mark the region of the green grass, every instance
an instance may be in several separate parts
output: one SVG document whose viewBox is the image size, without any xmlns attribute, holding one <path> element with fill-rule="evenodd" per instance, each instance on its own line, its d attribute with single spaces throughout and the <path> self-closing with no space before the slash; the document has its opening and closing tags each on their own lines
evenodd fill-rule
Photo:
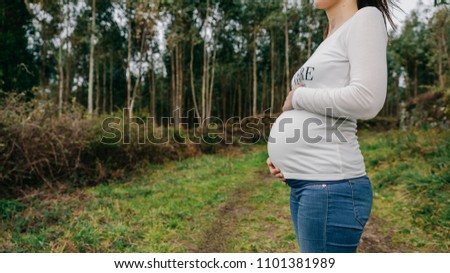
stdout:
<svg viewBox="0 0 450 273">
<path fill-rule="evenodd" d="M 450 134 L 448 130 L 421 130 L 404 132 L 400 131 L 394 131 L 369 135 L 360 137 L 360 143 L 366 163 L 368 174 L 374 184 L 374 204 L 373 213 L 385 222 L 381 230 L 392 236 L 393 242 L 406 247 L 411 252 L 449 252 L 450 224 L 450 170 L 449 166 L 450 154 Z"/>
<path fill-rule="evenodd" d="M 147 166 L 148 171 L 138 174 L 123 183 L 106 184 L 42 200 L 37 197 L 20 202 L 14 201 L 1 201 L 2 217 L 0 247 L 1 251 L 16 252 L 175 252 L 200 251 L 207 245 L 204 241 L 215 221 L 234 222 L 239 225 L 226 230 L 223 238 L 225 245 L 221 246 L 220 251 L 258 251 L 295 250 L 291 235 L 286 237 L 284 232 L 291 231 L 288 221 L 287 195 L 288 189 L 275 180 L 267 181 L 259 180 L 264 169 L 261 164 L 266 160 L 265 145 L 257 145 L 252 147 L 241 148 L 224 155 L 207 155 L 162 165 Z M 268 222 L 283 223 L 277 235 L 266 233 L 267 239 L 257 236 L 260 229 L 265 228 L 253 223 L 246 225 L 256 218 L 263 217 L 261 224 Z M 242 198 L 250 197 L 242 205 L 238 205 L 233 216 L 221 220 L 224 205 L 234 201 L 242 201 L 233 199 L 236 192 L 242 192 Z M 282 213 L 270 204 L 272 198 L 278 198 L 277 204 L 284 203 Z M 232 239 L 236 236 L 244 236 L 237 247 Z M 247 210 L 258 211 L 247 214 L 238 210 L 244 206 Z M 247 230 L 254 234 L 246 236 Z"/>
<path fill-rule="evenodd" d="M 7 252 L 216 252 L 297 252 L 297 247 L 289 212 L 289 189 L 276 180 L 268 178 L 265 163 L 267 156 L 265 145 L 251 145 L 232 149 L 224 154 L 208 155 L 160 165 L 142 165 L 139 172 L 122 181 L 61 193 L 41 192 L 24 200 L 0 200 L 0 251 Z M 423 252 L 448 252 L 449 224 L 449 131 L 420 131 L 408 132 L 392 131 L 385 133 L 362 133 L 359 138 L 369 175 L 373 183 L 375 195 L 373 213 L 377 219 L 382 219 L 381 232 L 388 234 L 395 243 L 410 251 Z"/>
</svg>

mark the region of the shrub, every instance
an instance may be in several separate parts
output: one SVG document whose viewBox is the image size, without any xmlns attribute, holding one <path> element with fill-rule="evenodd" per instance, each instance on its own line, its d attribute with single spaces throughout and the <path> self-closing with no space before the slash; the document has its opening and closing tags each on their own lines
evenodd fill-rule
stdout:
<svg viewBox="0 0 450 273">
<path fill-rule="evenodd" d="M 59 115 L 55 103 L 38 100 L 27 102 L 21 101 L 21 95 L 10 95 L 3 101 L 0 116 L 0 198 L 21 195 L 27 188 L 44 186 L 52 188 L 59 183 L 68 183 L 72 186 L 93 185 L 112 178 L 122 178 L 126 172 L 131 170 L 141 162 L 156 163 L 162 163 L 169 160 L 176 160 L 205 153 L 213 153 L 226 147 L 223 142 L 218 145 L 214 145 L 202 142 L 199 146 L 185 137 L 192 132 L 179 134 L 172 129 L 160 128 L 151 128 L 161 132 L 168 132 L 170 136 L 167 143 L 157 144 L 147 141 L 139 145 L 138 137 L 142 140 L 143 135 L 138 135 L 138 130 L 143 128 L 136 126 L 130 126 L 130 140 L 128 145 L 121 142 L 114 144 L 105 144 L 100 141 L 103 134 L 102 123 L 105 116 L 96 117 L 89 119 L 85 117 L 83 109 L 75 104 L 65 106 L 63 114 Z"/>
</svg>

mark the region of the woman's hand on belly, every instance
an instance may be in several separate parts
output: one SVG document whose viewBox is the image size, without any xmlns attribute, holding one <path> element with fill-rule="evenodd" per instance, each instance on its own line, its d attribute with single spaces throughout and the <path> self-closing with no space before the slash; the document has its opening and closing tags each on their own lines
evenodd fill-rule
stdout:
<svg viewBox="0 0 450 273">
<path fill-rule="evenodd" d="M 266 162 L 269 168 L 270 173 L 274 176 L 278 178 L 279 180 L 283 182 L 284 185 L 286 185 L 286 180 L 280 169 L 276 168 L 271 161 L 269 157 Z"/>
<path fill-rule="evenodd" d="M 290 92 L 288 94 L 286 98 L 283 106 L 282 109 L 283 112 L 287 111 L 292 110 L 294 109 L 292 105 L 292 98 L 295 90 L 300 87 L 304 87 L 306 85 L 302 82 L 301 81 L 298 85 L 294 86 Z"/>
</svg>

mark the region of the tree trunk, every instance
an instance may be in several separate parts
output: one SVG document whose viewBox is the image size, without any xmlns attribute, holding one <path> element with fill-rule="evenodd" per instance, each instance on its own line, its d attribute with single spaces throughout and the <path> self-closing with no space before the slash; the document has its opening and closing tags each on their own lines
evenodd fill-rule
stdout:
<svg viewBox="0 0 450 273">
<path fill-rule="evenodd" d="M 438 64 L 438 72 L 439 84 L 440 88 L 444 88 L 445 84 L 445 80 L 443 70 L 443 53 L 441 40 L 439 38 L 438 45 L 438 54 L 437 58 Z"/>
<path fill-rule="evenodd" d="M 203 124 L 204 119 L 205 121 L 206 107 L 206 102 L 205 104 L 206 98 L 206 91 L 205 93 L 206 85 L 206 79 L 207 61 L 207 57 L 206 40 L 204 41 L 203 54 L 203 71 L 202 76 L 201 95 L 201 123 Z"/>
<path fill-rule="evenodd" d="M 286 95 L 289 93 L 290 89 L 290 81 L 289 62 L 289 40 L 288 23 L 288 19 L 287 15 L 286 13 L 285 25 L 284 24 L 285 36 L 285 62 L 286 80 Z M 287 3 L 286 5 L 286 12 L 287 14 Z"/>
<path fill-rule="evenodd" d="M 406 73 L 405 74 L 406 89 L 405 92 L 406 101 L 410 98 L 411 94 L 411 82 L 409 70 L 409 66 L 408 63 L 406 63 L 405 68 Z"/>
<path fill-rule="evenodd" d="M 238 87 L 238 113 L 239 117 L 242 117 L 242 93 L 241 80 L 239 76 Z"/>
<path fill-rule="evenodd" d="M 90 46 L 89 67 L 89 72 L 88 93 L 88 115 L 92 117 L 93 111 L 93 95 L 94 73 L 94 55 L 95 39 L 96 17 L 96 0 L 92 0 L 92 21 L 91 25 Z"/>
<path fill-rule="evenodd" d="M 248 67 L 247 72 L 247 79 L 246 86 L 245 99 L 244 106 L 245 104 L 244 111 L 244 115 L 248 115 L 247 114 L 251 116 L 253 112 L 252 109 L 252 86 L 253 84 L 252 79 L 253 73 L 252 60 L 250 60 L 250 62 L 247 67 Z M 248 111 L 247 113 L 245 112 Z"/>
<path fill-rule="evenodd" d="M 71 85 L 70 87 L 71 79 L 70 73 L 71 60 L 69 46 L 68 46 L 70 41 L 69 40 L 69 36 L 67 36 L 65 40 L 65 44 L 67 45 L 67 49 L 66 53 L 65 64 L 66 71 L 65 78 L 64 96 L 63 101 L 69 102 L 70 95 L 71 89 L 70 91 Z M 70 12 L 68 12 L 67 14 L 68 18 L 69 16 L 68 21 L 71 21 Z M 66 28 L 66 31 L 68 31 L 68 28 Z"/>
<path fill-rule="evenodd" d="M 45 32 L 45 28 L 43 25 L 43 43 L 41 53 L 41 86 L 43 91 L 45 91 L 46 90 L 48 85 L 46 69 L 47 63 L 46 64 L 47 54 L 47 40 Z"/>
<path fill-rule="evenodd" d="M 177 69 L 178 67 L 178 78 L 177 76 L 178 82 L 178 105 L 179 111 L 178 110 L 179 117 L 179 119 L 181 122 L 182 114 L 184 111 L 184 84 L 184 75 L 183 71 L 184 71 L 183 63 L 184 55 L 183 56 L 184 49 L 183 42 L 179 42 L 181 43 L 178 46 L 178 64 Z"/>
<path fill-rule="evenodd" d="M 132 109 L 130 109 L 131 87 L 132 83 L 131 82 L 131 54 L 132 38 L 131 17 L 130 12 L 131 14 L 130 7 L 130 0 L 126 0 L 126 4 L 127 14 L 129 15 L 127 19 L 127 33 L 128 37 L 127 48 L 127 67 L 126 71 L 127 87 L 127 93 L 126 108 L 127 108 L 129 112 L 129 116 L 131 115 Z"/>
<path fill-rule="evenodd" d="M 25 7 L 31 16 L 35 19 L 42 25 L 42 45 L 40 53 L 40 59 L 41 65 L 39 71 L 39 75 L 40 85 L 43 92 L 47 89 L 48 83 L 46 73 L 47 45 L 47 34 L 45 22 L 43 20 L 39 20 L 32 10 L 31 10 L 29 1 L 28 0 L 24 0 Z"/>
<path fill-rule="evenodd" d="M 266 87 L 267 75 L 266 70 L 263 70 L 263 80 L 262 91 L 261 108 L 260 113 L 264 113 L 265 108 L 264 110 L 266 99 Z"/>
<path fill-rule="evenodd" d="M 219 33 L 220 33 L 220 26 L 219 29 L 216 34 L 217 38 L 214 40 L 213 47 L 212 69 L 211 74 L 211 82 L 209 86 L 210 88 L 208 96 L 208 112 L 207 116 L 208 118 L 211 117 L 212 107 L 213 90 L 214 86 L 215 72 L 215 65 L 216 61 L 217 47 L 216 45 Z"/>
<path fill-rule="evenodd" d="M 140 84 L 138 85 L 137 96 L 137 101 L 136 105 L 137 103 L 138 112 L 141 112 L 142 110 L 143 105 L 142 100 L 142 85 L 144 84 Z"/>
<path fill-rule="evenodd" d="M 223 72 L 222 66 L 220 64 L 219 68 L 220 82 L 221 104 L 220 106 L 222 111 L 222 120 L 226 120 L 226 114 L 227 114 L 226 110 L 226 106 L 227 100 L 226 101 L 227 96 L 226 92 L 227 88 L 226 86 L 225 79 Z M 219 109 L 218 107 L 218 111 L 219 113 Z"/>
<path fill-rule="evenodd" d="M 63 100 L 67 102 L 70 101 L 71 85 L 71 69 L 70 71 L 71 65 L 71 59 L 69 55 L 69 52 L 67 52 L 67 55 L 65 59 L 66 72 L 65 81 L 65 93 L 64 98 Z"/>
<path fill-rule="evenodd" d="M 59 87 L 58 106 L 58 111 L 59 117 L 62 113 L 63 102 L 64 82 L 64 75 L 62 59 L 62 42 L 59 47 L 58 54 L 58 58 L 59 78 Z"/>
<path fill-rule="evenodd" d="M 174 113 L 176 102 L 175 104 L 176 93 L 176 89 L 175 72 L 175 68 L 174 53 L 175 49 L 174 48 L 170 49 L 170 53 L 171 71 L 171 83 L 170 102 L 170 117 L 174 117 L 175 120 L 174 114 L 175 112 Z"/>
<path fill-rule="evenodd" d="M 175 109 L 174 116 L 175 128 L 179 130 L 180 116 L 180 110 L 179 105 L 180 101 L 179 95 L 180 97 L 180 86 L 179 75 L 180 77 L 179 70 L 179 65 L 180 67 L 179 60 L 179 46 L 178 41 L 175 46 L 175 55 L 174 53 L 175 62 L 174 73 L 175 73 L 174 77 L 175 83 L 175 93 L 173 98 L 174 102 L 174 111 Z"/>
<path fill-rule="evenodd" d="M 255 26 L 253 33 L 254 42 L 253 49 L 253 105 L 252 114 L 255 118 L 257 115 L 257 66 L 256 68 L 257 63 L 256 60 L 257 56 L 256 52 L 257 44 L 257 36 L 256 38 L 257 32 L 256 28 Z"/>
<path fill-rule="evenodd" d="M 154 66 L 153 55 L 152 57 L 151 63 L 152 67 L 152 91 L 151 98 L 152 102 L 151 105 L 151 109 L 153 117 L 156 117 L 156 86 L 155 73 Z"/>
<path fill-rule="evenodd" d="M 203 123 L 206 118 L 207 99 L 208 85 L 209 79 L 208 75 L 209 65 L 209 60 L 207 49 L 207 40 L 205 35 L 203 50 L 203 72 L 202 79 L 201 100 L 201 123 L 203 127 Z M 205 20 L 205 29 L 207 29 L 208 25 L 207 23 L 209 19 L 209 5 L 210 1 L 208 0 L 207 1 L 206 13 Z"/>
<path fill-rule="evenodd" d="M 102 109 L 101 113 L 103 113 L 107 112 L 106 108 L 106 104 L 107 96 L 106 97 L 107 91 L 106 92 L 107 86 L 107 71 L 106 58 L 104 58 L 103 63 L 103 87 L 102 104 Z"/>
<path fill-rule="evenodd" d="M 384 117 L 388 116 L 388 112 L 390 104 L 390 95 L 386 100 L 386 102 L 383 108 L 382 115 Z"/>
<path fill-rule="evenodd" d="M 229 109 L 230 109 L 229 114 L 230 117 L 232 117 L 236 116 L 236 102 L 237 88 L 235 84 L 233 84 L 229 87 L 231 87 L 230 94 L 231 97 L 229 101 L 230 101 L 231 105 Z"/>
<path fill-rule="evenodd" d="M 447 61 L 448 69 L 450 69 L 450 57 L 448 51 L 449 53 L 447 46 L 447 41 L 445 33 L 445 28 L 443 25 L 443 29 L 441 31 L 441 39 L 443 47 L 443 51 L 446 57 Z"/>
<path fill-rule="evenodd" d="M 280 88 L 281 91 L 277 93 L 279 93 L 279 102 L 277 111 L 279 111 L 281 108 L 283 103 L 286 96 L 286 95 L 283 94 L 283 90 L 285 90 L 286 86 L 289 86 L 289 83 L 286 83 L 286 78 L 287 80 L 286 73 L 286 69 L 282 69 L 282 76 L 281 78 L 282 80 Z M 283 64 L 279 64 L 280 68 L 282 65 Z"/>
<path fill-rule="evenodd" d="M 443 26 L 442 26 L 440 38 L 440 44 L 442 45 L 442 49 L 441 50 L 443 54 L 439 54 L 439 59 L 442 72 L 441 71 L 439 72 L 440 76 L 440 82 L 441 88 L 444 88 L 446 84 L 446 78 L 444 70 L 446 70 L 442 67 L 444 67 L 443 60 L 444 56 L 446 56 L 448 69 L 450 69 L 450 57 L 448 53 L 447 44 L 445 34 L 445 29 L 447 29 Z"/>
<path fill-rule="evenodd" d="M 201 118 L 197 104 L 195 88 L 194 79 L 194 72 L 193 68 L 194 58 L 194 41 L 191 41 L 190 62 L 190 81 L 191 85 L 192 97 L 195 113 L 197 117 Z"/>
<path fill-rule="evenodd" d="M 96 80 L 95 83 L 96 87 L 95 98 L 96 96 L 95 105 L 95 115 L 97 115 L 99 114 L 100 102 L 100 74 L 99 61 L 99 57 L 97 57 L 95 64 L 96 69 L 95 70 L 95 76 Z"/>
<path fill-rule="evenodd" d="M 156 119 L 156 83 L 155 72 L 153 68 L 152 71 L 152 93 L 151 97 L 152 101 L 152 114 Z M 152 59 L 152 68 L 154 64 Z"/>
<path fill-rule="evenodd" d="M 272 116 L 273 115 L 275 94 L 275 75 L 274 62 L 274 58 L 275 52 L 274 54 L 275 42 L 275 38 L 272 27 L 271 29 L 271 88 L 270 107 L 270 116 Z"/>
<path fill-rule="evenodd" d="M 279 111 L 280 102 L 284 94 L 283 92 L 284 88 L 284 75 L 285 71 L 282 67 L 282 62 L 281 58 L 276 58 L 275 61 L 275 71 L 281 71 L 281 77 L 276 77 L 281 79 L 281 81 L 276 88 L 281 91 L 275 93 L 274 110 L 273 110 L 275 113 Z"/>
<path fill-rule="evenodd" d="M 395 87 L 396 95 L 396 101 L 395 106 L 396 111 L 395 115 L 398 121 L 399 120 L 400 120 L 400 102 L 400 94 L 399 81 L 399 77 L 397 77 L 396 80 L 396 89 Z"/>
<path fill-rule="evenodd" d="M 418 94 L 418 67 L 417 60 L 414 65 L 414 98 L 416 98 Z"/>
<path fill-rule="evenodd" d="M 206 98 L 206 91 L 205 93 L 206 87 L 206 83 L 207 67 L 208 63 L 207 62 L 207 45 L 206 36 L 205 39 L 203 49 L 203 72 L 202 77 L 201 96 L 201 124 L 203 124 L 204 119 L 205 121 L 206 107 L 206 102 L 205 104 Z"/>
<path fill-rule="evenodd" d="M 109 89 L 109 105 L 110 113 L 112 116 L 113 112 L 113 59 L 112 50 L 110 53 L 110 69 L 109 74 L 110 72 Z"/>
<path fill-rule="evenodd" d="M 209 84 L 210 86 L 209 77 L 209 69 L 210 57 L 208 52 L 207 51 L 206 58 L 206 66 L 205 85 L 205 112 L 204 117 L 206 120 L 209 116 L 208 117 L 209 110 L 208 112 L 209 106 Z M 205 124 L 208 125 L 208 123 Z"/>
<path fill-rule="evenodd" d="M 135 103 L 139 86 L 141 81 L 141 74 L 143 61 L 143 57 L 145 53 L 145 48 L 146 48 L 145 44 L 146 38 L 146 32 L 147 28 L 144 26 L 141 33 L 142 37 L 141 38 L 141 43 L 139 61 L 138 75 L 134 85 L 133 91 L 130 104 L 129 115 L 131 119 L 133 111 L 133 110 Z"/>
<path fill-rule="evenodd" d="M 155 83 L 156 85 L 155 79 L 154 66 L 153 53 L 153 49 L 151 49 L 150 62 L 151 68 L 150 66 L 149 73 L 149 92 L 150 104 L 149 102 L 150 110 L 149 116 L 156 118 L 155 104 L 156 106 L 155 97 L 156 90 Z"/>
</svg>

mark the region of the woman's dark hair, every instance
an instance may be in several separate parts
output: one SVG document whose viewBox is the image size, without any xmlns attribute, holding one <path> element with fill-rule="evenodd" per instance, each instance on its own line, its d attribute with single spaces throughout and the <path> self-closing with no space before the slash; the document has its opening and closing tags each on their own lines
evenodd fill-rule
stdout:
<svg viewBox="0 0 450 273">
<path fill-rule="evenodd" d="M 400 9 L 396 3 L 392 0 L 357 0 L 358 9 L 360 9 L 364 7 L 370 6 L 378 8 L 382 13 L 385 19 L 387 19 L 394 30 L 396 30 L 396 26 L 392 18 L 392 14 L 391 12 L 393 8 Z"/>
</svg>

